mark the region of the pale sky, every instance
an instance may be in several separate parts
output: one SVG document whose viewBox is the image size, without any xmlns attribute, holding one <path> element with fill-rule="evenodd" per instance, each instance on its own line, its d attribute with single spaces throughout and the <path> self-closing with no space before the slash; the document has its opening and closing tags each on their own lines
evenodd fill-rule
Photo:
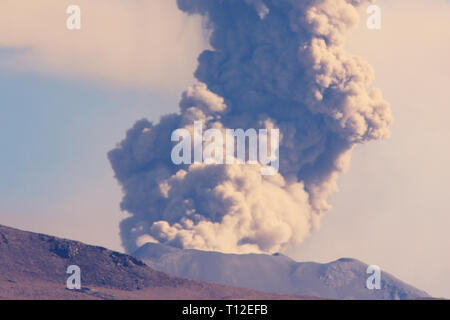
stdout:
<svg viewBox="0 0 450 320">
<path fill-rule="evenodd" d="M 0 5 L 0 23 L 0 121 L 0 223 L 28 230 L 57 235 L 122 251 L 117 225 L 125 215 L 118 209 L 121 193 L 105 155 L 124 135 L 133 122 L 144 117 L 157 121 L 162 114 L 175 111 L 182 91 L 192 82 L 197 56 L 205 46 L 205 36 L 199 20 L 188 18 L 178 12 L 173 1 L 153 0 L 142 10 L 142 1 L 78 1 L 87 19 L 79 35 L 65 31 L 65 6 L 71 1 L 43 0 L 34 8 L 25 0 L 3 0 Z M 338 192 L 331 199 L 334 208 L 323 219 L 322 228 L 301 245 L 287 252 L 295 259 L 325 262 L 343 257 L 353 257 L 370 264 L 376 264 L 399 278 L 436 296 L 450 297 L 450 281 L 446 278 L 450 267 L 449 239 L 450 211 L 448 184 L 450 180 L 450 127 L 447 119 L 450 115 L 450 59 L 450 4 L 443 0 L 379 0 L 382 11 L 382 31 L 373 31 L 366 29 L 364 11 L 360 28 L 349 34 L 347 49 L 371 62 L 375 70 L 377 85 L 391 104 L 395 119 L 390 140 L 361 145 L 355 150 L 349 172 L 341 177 Z"/>
<path fill-rule="evenodd" d="M 447 276 L 450 266 L 450 238 L 448 232 L 450 225 L 450 208 L 448 184 L 450 180 L 450 127 L 447 122 L 450 115 L 450 59 L 450 3 L 445 1 L 398 1 L 385 1 L 377 1 L 382 9 L 382 31 L 370 31 L 363 25 L 348 37 L 348 50 L 369 60 L 375 70 L 376 86 L 381 88 L 386 99 L 390 102 L 394 117 L 392 135 L 389 140 L 359 146 L 354 153 L 350 170 L 340 178 L 340 189 L 332 198 L 333 210 L 322 220 L 322 229 L 297 248 L 291 250 L 289 255 L 300 260 L 316 260 L 324 262 L 345 256 L 357 258 L 369 264 L 376 264 L 403 280 L 429 292 L 434 295 L 450 297 L 450 281 Z"/>
</svg>

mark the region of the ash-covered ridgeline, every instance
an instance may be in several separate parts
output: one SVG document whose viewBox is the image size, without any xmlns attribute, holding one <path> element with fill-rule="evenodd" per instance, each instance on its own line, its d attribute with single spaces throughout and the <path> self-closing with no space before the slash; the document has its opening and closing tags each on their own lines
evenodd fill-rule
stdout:
<svg viewBox="0 0 450 320">
<path fill-rule="evenodd" d="M 189 14 L 199 14 L 205 18 L 205 26 L 211 30 L 210 49 L 201 53 L 195 77 L 199 80 L 183 94 L 179 113 L 166 115 L 157 124 L 141 119 L 128 131 L 126 137 L 109 155 L 116 177 L 123 188 L 124 196 L 121 207 L 132 215 L 121 222 L 121 236 L 126 252 L 131 252 L 147 242 L 157 242 L 179 247 L 237 253 L 282 251 L 286 246 L 302 242 L 319 225 L 321 216 L 330 209 L 326 198 L 336 190 L 336 181 L 348 164 L 354 145 L 388 137 L 392 119 L 389 106 L 378 89 L 372 87 L 373 71 L 369 64 L 344 50 L 344 32 L 359 22 L 358 8 L 364 1 L 351 0 L 178 0 L 178 7 Z M 178 128 L 192 129 L 193 121 L 203 121 L 205 128 L 279 129 L 281 136 L 279 152 L 280 169 L 278 175 L 262 176 L 257 165 L 234 165 L 200 164 L 177 166 L 171 161 L 171 133 Z"/>
</svg>

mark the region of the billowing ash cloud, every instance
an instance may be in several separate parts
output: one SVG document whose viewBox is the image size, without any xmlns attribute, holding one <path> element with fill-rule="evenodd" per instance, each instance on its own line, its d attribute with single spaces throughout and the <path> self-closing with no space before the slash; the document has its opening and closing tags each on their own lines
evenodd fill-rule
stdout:
<svg viewBox="0 0 450 320">
<path fill-rule="evenodd" d="M 321 216 L 330 208 L 326 201 L 328 196 L 335 191 L 337 178 L 347 165 L 352 148 L 357 144 L 388 137 L 391 120 L 390 108 L 378 89 L 370 88 L 373 78 L 373 72 L 370 66 L 360 58 L 348 54 L 343 47 L 344 31 L 358 22 L 357 8 L 361 1 L 353 0 L 178 0 L 178 7 L 187 13 L 204 15 L 211 30 L 210 49 L 200 54 L 198 68 L 195 75 L 199 82 L 185 92 L 180 103 L 180 113 L 167 115 L 156 124 L 143 120 L 137 122 L 117 148 L 109 153 L 109 158 L 125 193 L 121 207 L 132 215 L 121 222 L 121 234 L 125 250 L 132 251 L 145 242 L 160 242 L 180 247 L 229 252 L 272 252 L 282 250 L 289 245 L 302 242 L 319 224 Z M 262 176 L 257 165 L 218 165 L 194 164 L 190 166 L 174 166 L 170 157 L 173 145 L 170 141 L 172 132 L 180 127 L 192 130 L 194 120 L 202 120 L 207 128 L 279 129 L 281 134 L 279 175 Z"/>
</svg>

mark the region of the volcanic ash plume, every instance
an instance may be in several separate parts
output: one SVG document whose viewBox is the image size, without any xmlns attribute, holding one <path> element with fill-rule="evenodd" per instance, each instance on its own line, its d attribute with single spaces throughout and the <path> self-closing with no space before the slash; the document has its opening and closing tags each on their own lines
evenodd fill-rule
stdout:
<svg viewBox="0 0 450 320">
<path fill-rule="evenodd" d="M 183 93 L 179 113 L 165 116 L 156 124 L 141 119 L 128 131 L 125 139 L 109 155 L 116 177 L 123 187 L 124 195 L 121 207 L 132 215 L 121 222 L 121 235 L 124 247 L 129 252 L 147 242 L 159 242 L 179 247 L 228 252 L 274 252 L 303 241 L 319 224 L 321 216 L 330 208 L 325 199 L 336 189 L 336 180 L 348 163 L 352 148 L 357 144 L 388 137 L 391 120 L 390 108 L 378 89 L 370 88 L 374 73 L 367 63 L 343 50 L 344 32 L 358 22 L 357 0 L 178 0 L 178 7 L 186 13 L 204 15 L 211 33 L 210 41 L 211 49 L 200 54 L 198 68 L 195 75 L 199 82 Z M 171 160 L 171 132 L 180 128 L 192 130 L 193 121 L 202 121 L 205 129 L 267 129 L 276 128 L 280 130 L 279 173 L 271 176 L 261 175 L 259 165 L 194 164 L 177 166 Z"/>
</svg>

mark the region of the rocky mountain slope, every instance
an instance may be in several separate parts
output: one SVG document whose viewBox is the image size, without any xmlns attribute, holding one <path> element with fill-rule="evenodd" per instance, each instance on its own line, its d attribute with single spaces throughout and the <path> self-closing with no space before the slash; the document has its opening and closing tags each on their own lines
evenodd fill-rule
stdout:
<svg viewBox="0 0 450 320">
<path fill-rule="evenodd" d="M 90 246 L 79 242 L 62 239 L 46 235 L 22 231 L 6 227 L 0 225 L 0 299 L 301 299 L 302 297 L 290 295 L 279 295 L 252 290 L 184 279 L 157 271 L 147 266 L 140 260 L 131 256 L 108 250 L 102 247 Z M 82 290 L 66 290 L 66 281 L 69 276 L 66 272 L 68 265 L 78 265 L 81 269 Z"/>
<path fill-rule="evenodd" d="M 322 297 L 334 299 L 409 299 L 430 298 L 427 293 L 411 286 L 382 271 L 380 290 L 370 290 L 366 288 L 366 280 L 371 275 L 366 273 L 367 265 L 355 259 L 342 259 L 326 264 L 310 262 L 297 262 L 284 255 L 249 254 L 245 255 L 226 254 L 193 250 L 183 250 L 159 244 L 148 243 L 136 251 L 134 255 L 140 258 L 148 265 L 155 269 L 186 278 L 255 289 L 269 292 Z"/>
</svg>

